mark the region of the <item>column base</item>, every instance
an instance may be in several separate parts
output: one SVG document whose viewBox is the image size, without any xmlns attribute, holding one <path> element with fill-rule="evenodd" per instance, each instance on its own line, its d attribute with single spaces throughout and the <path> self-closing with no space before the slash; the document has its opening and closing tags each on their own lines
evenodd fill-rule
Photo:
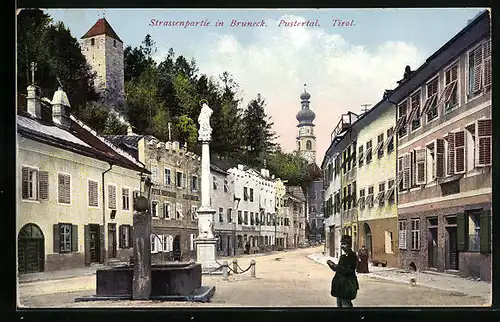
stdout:
<svg viewBox="0 0 500 322">
<path fill-rule="evenodd" d="M 200 238 L 195 240 L 197 258 L 196 262 L 202 264 L 202 274 L 207 274 L 222 275 L 222 269 L 216 261 L 217 247 L 217 238 Z"/>
</svg>

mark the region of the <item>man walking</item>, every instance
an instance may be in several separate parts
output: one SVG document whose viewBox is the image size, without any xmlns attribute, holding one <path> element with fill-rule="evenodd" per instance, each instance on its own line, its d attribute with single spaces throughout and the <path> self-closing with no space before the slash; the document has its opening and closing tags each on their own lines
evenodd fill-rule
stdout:
<svg viewBox="0 0 500 322">
<path fill-rule="evenodd" d="M 341 250 L 345 253 L 340 256 L 338 264 L 336 264 L 330 260 L 326 262 L 332 270 L 336 272 L 332 280 L 331 287 L 331 295 L 337 298 L 337 307 L 353 307 L 352 302 L 356 297 L 359 286 L 356 274 L 357 258 L 356 254 L 352 251 L 352 236 L 344 235 L 341 239 Z"/>
</svg>

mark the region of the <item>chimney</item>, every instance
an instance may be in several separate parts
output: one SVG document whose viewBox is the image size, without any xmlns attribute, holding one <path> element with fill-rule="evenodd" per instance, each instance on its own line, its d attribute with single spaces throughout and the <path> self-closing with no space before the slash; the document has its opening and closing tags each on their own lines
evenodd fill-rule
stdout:
<svg viewBox="0 0 500 322">
<path fill-rule="evenodd" d="M 129 124 L 127 128 L 127 135 L 130 136 L 134 135 L 133 130 L 131 125 Z"/>
<path fill-rule="evenodd" d="M 179 142 L 177 141 L 173 141 L 173 150 L 175 151 L 179 151 Z"/>
<path fill-rule="evenodd" d="M 70 115 L 70 109 L 71 107 L 67 95 L 60 86 L 56 92 L 55 92 L 51 103 L 52 107 L 52 114 L 53 120 L 56 124 L 60 124 L 60 125 L 68 130 L 71 124 Z"/>
<path fill-rule="evenodd" d="M 27 88 L 27 112 L 34 118 L 39 119 L 42 117 L 42 113 L 40 99 L 40 95 L 41 91 L 40 87 L 39 87 L 35 85 L 29 85 Z"/>
</svg>

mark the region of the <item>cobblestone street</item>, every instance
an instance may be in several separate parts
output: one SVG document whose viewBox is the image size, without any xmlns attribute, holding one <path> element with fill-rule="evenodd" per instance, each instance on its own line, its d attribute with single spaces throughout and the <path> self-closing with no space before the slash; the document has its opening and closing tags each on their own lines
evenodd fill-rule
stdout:
<svg viewBox="0 0 500 322">
<path fill-rule="evenodd" d="M 230 275 L 229 281 L 223 281 L 221 276 L 203 276 L 203 285 L 212 285 L 217 288 L 211 303 L 124 301 L 73 302 L 75 297 L 95 294 L 95 274 L 55 280 L 46 280 L 20 284 L 19 290 L 21 307 L 167 307 L 173 306 L 206 307 L 250 307 L 254 306 L 275 307 L 297 306 L 324 307 L 335 307 L 335 298 L 330 296 L 330 282 L 333 274 L 328 267 L 307 257 L 321 252 L 322 248 L 318 247 L 260 256 L 246 256 L 238 259 L 240 267 L 247 268 L 252 258 L 256 260 L 256 279 L 250 278 L 250 271 L 240 275 Z M 412 287 L 406 284 L 371 277 L 367 275 L 359 275 L 360 289 L 354 305 L 360 307 L 421 306 L 485 306 L 489 301 L 483 297 L 429 288 L 419 285 Z M 233 258 L 228 258 L 228 263 Z"/>
</svg>

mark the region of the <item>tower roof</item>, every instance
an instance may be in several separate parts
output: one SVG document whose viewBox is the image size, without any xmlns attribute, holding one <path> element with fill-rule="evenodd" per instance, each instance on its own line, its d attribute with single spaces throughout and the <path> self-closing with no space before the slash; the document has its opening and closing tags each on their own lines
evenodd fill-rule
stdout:
<svg viewBox="0 0 500 322">
<path fill-rule="evenodd" d="M 121 42 L 123 42 L 118 36 L 111 26 L 105 18 L 100 18 L 81 38 L 81 39 L 88 38 L 104 34 L 109 36 Z"/>
<path fill-rule="evenodd" d="M 299 122 L 299 127 L 305 125 L 313 125 L 313 122 L 315 118 L 315 113 L 311 110 L 309 108 L 309 100 L 311 96 L 306 90 L 305 88 L 306 84 L 304 84 L 304 91 L 301 95 L 300 97 L 302 101 L 302 109 L 297 113 L 296 118 Z"/>
</svg>

